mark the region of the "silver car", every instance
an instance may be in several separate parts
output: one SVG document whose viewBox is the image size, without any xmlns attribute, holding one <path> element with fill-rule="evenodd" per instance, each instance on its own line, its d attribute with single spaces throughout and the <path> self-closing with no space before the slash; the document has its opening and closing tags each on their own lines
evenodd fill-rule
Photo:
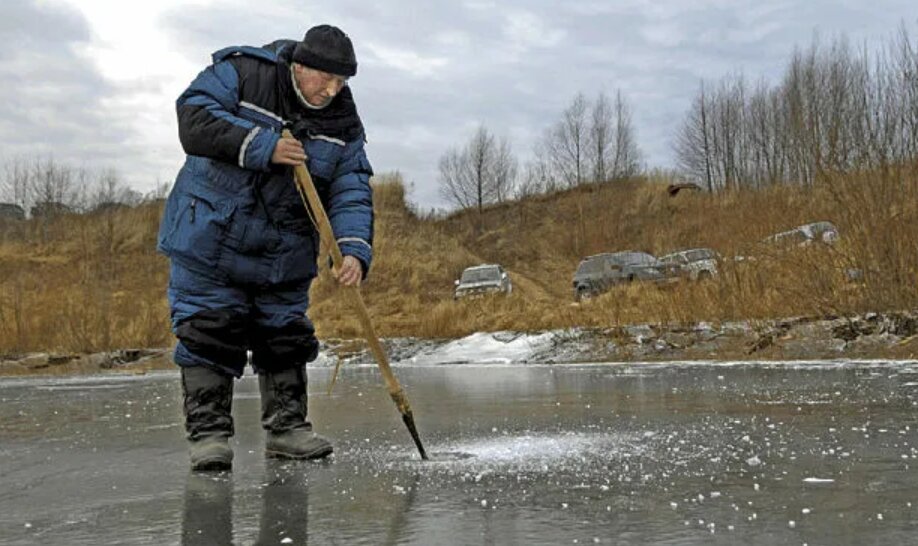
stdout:
<svg viewBox="0 0 918 546">
<path fill-rule="evenodd" d="M 490 264 L 484 264 L 466 268 L 459 279 L 455 281 L 454 299 L 470 296 L 497 293 L 508 295 L 512 292 L 512 282 L 508 274 L 500 265 Z"/>
<path fill-rule="evenodd" d="M 802 225 L 790 230 L 771 235 L 763 240 L 764 243 L 784 248 L 796 246 L 807 246 L 815 242 L 819 242 L 832 245 L 839 239 L 839 232 L 837 228 L 833 223 L 826 221 L 821 221 Z"/>
<path fill-rule="evenodd" d="M 693 281 L 709 279 L 718 276 L 718 262 L 721 258 L 717 252 L 708 248 L 698 248 L 694 249 L 685 250 L 662 256 L 659 260 L 668 266 L 676 266 L 680 274 L 684 277 Z"/>
<path fill-rule="evenodd" d="M 673 277 L 673 271 L 653 256 L 647 253 L 635 251 L 624 251 L 613 253 L 605 253 L 587 257 L 580 262 L 573 278 L 574 297 L 576 301 L 592 297 L 608 290 L 615 285 L 636 281 L 643 281 L 664 282 Z"/>
</svg>

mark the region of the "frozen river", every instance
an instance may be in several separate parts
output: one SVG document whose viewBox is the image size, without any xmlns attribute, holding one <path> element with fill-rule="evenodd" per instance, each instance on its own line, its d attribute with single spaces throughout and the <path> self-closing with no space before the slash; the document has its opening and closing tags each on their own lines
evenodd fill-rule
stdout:
<svg viewBox="0 0 918 546">
<path fill-rule="evenodd" d="M 554 366 L 409 366 L 396 369 L 414 408 L 416 421 L 428 451 L 468 454 L 455 460 L 421 463 L 374 367 L 345 368 L 331 397 L 325 394 L 328 368 L 310 369 L 311 415 L 319 431 L 336 439 L 336 455 L 326 463 L 281 463 L 263 459 L 256 381 L 250 376 L 238 383 L 234 405 L 236 458 L 232 474 L 190 474 L 181 423 L 178 373 L 60 379 L 0 379 L 0 544 L 421 544 L 917 544 L 918 533 L 918 362 L 895 363 L 558 365 Z"/>
</svg>

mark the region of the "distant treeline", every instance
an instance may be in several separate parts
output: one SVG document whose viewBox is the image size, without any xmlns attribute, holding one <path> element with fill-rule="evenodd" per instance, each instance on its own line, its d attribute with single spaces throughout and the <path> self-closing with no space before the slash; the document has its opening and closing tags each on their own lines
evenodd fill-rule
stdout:
<svg viewBox="0 0 918 546">
<path fill-rule="evenodd" d="M 787 184 L 811 186 L 816 180 L 840 174 L 905 164 L 918 159 L 918 49 L 904 26 L 877 53 L 853 48 L 843 36 L 824 46 L 817 38 L 807 49 L 795 49 L 780 81 L 751 83 L 742 75 L 730 75 L 716 82 L 702 82 L 690 108 L 673 137 L 676 168 L 675 175 L 712 192 Z M 488 204 L 585 185 L 623 180 L 642 173 L 642 153 L 636 143 L 631 107 L 620 90 L 611 99 L 603 92 L 591 101 L 580 92 L 535 143 L 531 160 L 521 169 L 508 137 L 493 134 L 483 123 L 465 145 L 446 151 L 439 161 L 441 195 L 459 209 L 477 208 L 479 212 Z"/>
<path fill-rule="evenodd" d="M 823 176 L 904 164 L 918 158 L 918 52 L 904 27 L 881 51 L 872 54 L 865 50 L 855 51 L 844 37 L 836 39 L 826 47 L 816 39 L 808 49 L 794 51 L 780 82 L 774 86 L 764 81 L 752 85 L 741 75 L 727 76 L 717 83 L 703 83 L 679 131 L 675 145 L 680 173 L 712 191 L 788 183 L 809 185 Z"/>
<path fill-rule="evenodd" d="M 135 206 L 165 197 L 167 185 L 159 185 L 156 190 L 145 195 L 127 186 L 115 170 L 93 171 L 60 163 L 49 157 L 20 157 L 7 160 L 3 165 L 3 171 L 0 177 L 0 219 L 23 220 L 27 217 L 34 218 L 43 218 L 66 214 L 97 212 Z"/>
</svg>

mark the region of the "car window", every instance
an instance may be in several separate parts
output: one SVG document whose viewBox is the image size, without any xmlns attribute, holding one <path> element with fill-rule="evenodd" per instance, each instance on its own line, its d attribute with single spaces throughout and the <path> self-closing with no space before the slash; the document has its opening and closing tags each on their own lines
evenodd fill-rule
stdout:
<svg viewBox="0 0 918 546">
<path fill-rule="evenodd" d="M 461 283 L 474 283 L 500 279 L 500 274 L 498 268 L 483 268 L 481 269 L 468 269 L 463 272 L 461 278 Z"/>
<path fill-rule="evenodd" d="M 642 264 L 656 264 L 660 261 L 653 256 L 645 253 L 635 253 L 635 263 Z"/>
<path fill-rule="evenodd" d="M 602 271 L 603 265 L 603 261 L 598 258 L 592 258 L 594 259 L 585 260 L 580 263 L 577 270 L 577 274 L 587 274 L 598 273 Z"/>
<path fill-rule="evenodd" d="M 622 252 L 611 255 L 609 258 L 610 263 L 617 265 L 644 265 L 656 263 L 658 260 L 654 257 L 648 254 L 640 252 Z"/>
</svg>

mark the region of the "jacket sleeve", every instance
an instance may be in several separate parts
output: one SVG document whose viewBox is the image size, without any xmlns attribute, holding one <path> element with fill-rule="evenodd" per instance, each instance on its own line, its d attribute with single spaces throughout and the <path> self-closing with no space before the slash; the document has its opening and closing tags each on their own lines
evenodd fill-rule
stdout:
<svg viewBox="0 0 918 546">
<path fill-rule="evenodd" d="M 330 188 L 327 205 L 329 218 L 337 241 L 343 254 L 356 257 L 362 263 L 365 278 L 372 262 L 373 227 L 374 219 L 372 192 L 369 181 L 373 171 L 365 153 L 363 135 L 357 139 L 347 144 L 335 170 Z"/>
<path fill-rule="evenodd" d="M 180 141 L 187 154 L 207 157 L 234 164 L 247 169 L 262 171 L 269 170 L 271 156 L 279 138 L 278 134 L 235 115 L 239 105 L 239 77 L 236 67 L 229 61 L 221 61 L 203 70 L 176 101 Z"/>
</svg>

